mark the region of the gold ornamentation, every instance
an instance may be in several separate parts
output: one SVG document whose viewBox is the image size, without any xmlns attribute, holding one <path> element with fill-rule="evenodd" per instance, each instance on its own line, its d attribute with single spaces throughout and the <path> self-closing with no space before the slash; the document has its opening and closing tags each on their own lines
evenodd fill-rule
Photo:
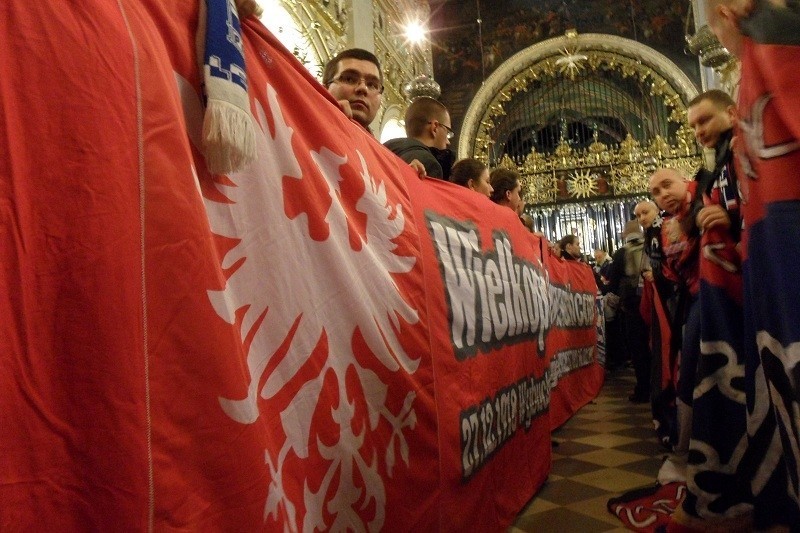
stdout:
<svg viewBox="0 0 800 533">
<path fill-rule="evenodd" d="M 546 156 L 542 154 L 537 152 L 534 147 L 526 158 L 524 165 L 524 169 L 525 168 L 535 174 L 541 172 L 545 170 L 547 165 L 547 160 Z"/>
<path fill-rule="evenodd" d="M 526 177 L 527 187 L 523 188 L 525 198 L 531 203 L 551 203 L 556 200 L 559 190 L 558 181 L 554 174 L 534 174 Z"/>
<path fill-rule="evenodd" d="M 625 139 L 620 143 L 619 154 L 623 160 L 627 160 L 629 162 L 633 162 L 637 160 L 641 157 L 641 144 L 628 133 Z"/>
<path fill-rule="evenodd" d="M 553 154 L 542 154 L 533 149 L 521 164 L 515 163 L 506 153 L 497 166 L 516 169 L 527 182 L 527 187 L 523 187 L 526 202 L 530 204 L 553 203 L 559 198 L 559 179 L 565 179 L 568 193 L 575 198 L 591 198 L 601 194 L 629 196 L 647 194 L 649 177 L 657 168 L 672 167 L 692 177 L 701 166 L 701 160 L 694 150 L 694 137 L 688 128 L 678 130 L 678 138 L 684 143 L 677 146 L 671 145 L 661 136 L 657 136 L 644 147 L 629 134 L 617 147 L 609 147 L 598 141 L 595 133 L 595 140 L 586 150 L 574 150 L 563 137 Z M 604 178 L 611 188 L 603 191 L 599 185 L 599 178 Z M 692 145 L 688 144 L 687 132 L 692 135 Z"/>
<path fill-rule="evenodd" d="M 489 76 L 473 99 L 466 113 L 459 138 L 459 157 L 481 157 L 480 148 L 474 141 L 483 133 L 487 133 L 480 124 L 488 118 L 488 110 L 500 94 L 528 89 L 537 80 L 545 80 L 547 71 L 555 68 L 555 60 L 569 41 L 568 37 L 560 36 L 542 41 L 522 51 L 503 63 Z M 619 70 L 619 64 L 633 61 L 642 72 L 649 72 L 652 84 L 661 79 L 667 80 L 666 93 L 661 96 L 667 106 L 667 114 L 675 104 L 679 112 L 671 115 L 670 121 L 681 123 L 680 111 L 685 111 L 685 103 L 698 93 L 693 81 L 671 61 L 654 50 L 633 40 L 606 34 L 580 34 L 581 53 L 587 55 L 586 70 L 605 76 Z"/>
<path fill-rule="evenodd" d="M 586 162 L 598 165 L 608 164 L 611 160 L 611 155 L 606 144 L 598 141 L 598 133 L 595 129 L 594 136 L 594 141 L 588 148 L 588 152 L 586 158 Z"/>
<path fill-rule="evenodd" d="M 680 158 L 674 161 L 674 168 L 680 172 L 686 177 L 690 178 L 696 175 L 699 170 L 701 166 L 700 160 L 698 159 Z"/>
<path fill-rule="evenodd" d="M 525 200 L 531 204 L 557 202 L 560 198 L 559 183 L 566 184 L 570 195 L 577 198 L 620 195 L 639 195 L 647 193 L 649 175 L 657 168 L 667 166 L 683 169 L 697 168 L 701 164 L 693 131 L 686 126 L 686 101 L 694 95 L 686 88 L 691 84 L 684 79 L 665 78 L 665 66 L 646 54 L 640 59 L 615 51 L 615 47 L 593 44 L 596 36 L 586 36 L 582 46 L 578 46 L 578 35 L 573 30 L 548 46 L 548 53 L 536 62 L 509 75 L 504 85 L 492 86 L 494 94 L 486 100 L 484 115 L 476 121 L 472 156 L 489 163 L 491 151 L 497 151 L 497 130 L 507 122 L 514 104 L 514 96 L 533 89 L 549 78 L 566 78 L 574 82 L 578 75 L 587 72 L 626 78 L 644 87 L 646 91 L 663 102 L 668 122 L 679 125 L 667 138 L 657 135 L 653 138 L 639 140 L 630 134 L 618 144 L 609 146 L 599 141 L 596 127 L 593 141 L 586 149 L 576 150 L 563 135 L 553 152 L 544 154 L 532 150 L 516 168 L 527 181 Z M 605 36 L 612 44 L 616 39 Z"/>
<path fill-rule="evenodd" d="M 498 166 L 499 167 L 511 170 L 517 170 L 517 165 L 506 153 L 501 160 Z"/>
<path fill-rule="evenodd" d="M 615 167 L 611 172 L 611 177 L 610 181 L 615 193 L 623 195 L 636 194 L 640 194 L 648 190 L 648 186 L 649 176 L 655 167 L 649 169 L 647 165 L 641 162 L 634 162 Z"/>
<path fill-rule="evenodd" d="M 578 73 L 584 69 L 583 63 L 588 60 L 588 56 L 579 52 L 582 50 L 578 44 L 578 35 L 576 30 L 572 29 L 565 32 L 565 38 L 567 42 L 566 46 L 560 51 L 560 57 L 555 60 L 555 65 L 559 66 L 559 72 L 571 80 L 574 81 Z"/>
<path fill-rule="evenodd" d="M 671 156 L 672 152 L 672 148 L 661 135 L 657 135 L 651 142 L 648 148 L 649 153 L 661 159 Z"/>
<path fill-rule="evenodd" d="M 567 183 L 568 192 L 573 196 L 579 198 L 587 198 L 596 194 L 598 189 L 594 175 L 588 170 L 582 171 L 574 171 Z"/>
</svg>

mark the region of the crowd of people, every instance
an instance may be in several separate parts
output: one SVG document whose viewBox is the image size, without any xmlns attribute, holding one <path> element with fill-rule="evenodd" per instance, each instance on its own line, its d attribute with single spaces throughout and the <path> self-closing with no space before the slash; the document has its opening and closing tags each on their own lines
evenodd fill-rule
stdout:
<svg viewBox="0 0 800 533">
<path fill-rule="evenodd" d="M 421 178 L 433 178 L 447 180 L 486 196 L 496 203 L 510 208 L 519 216 L 522 223 L 532 231 L 532 220 L 523 216 L 524 202 L 521 195 L 521 180 L 518 172 L 504 168 L 497 168 L 491 171 L 485 164 L 475 158 L 467 158 L 454 162 L 454 155 L 449 146 L 454 135 L 448 110 L 442 103 L 432 97 L 422 96 L 413 100 L 407 108 L 404 118 L 406 137 L 388 140 L 384 145 L 414 168 Z M 379 109 L 383 90 L 383 80 L 380 63 L 375 55 L 363 49 L 348 49 L 335 56 L 325 67 L 323 74 L 323 84 L 337 101 L 340 108 L 346 115 L 368 130 Z"/>
<path fill-rule="evenodd" d="M 800 338 L 800 314 L 796 306 L 800 287 L 789 265 L 797 262 L 800 188 L 791 177 L 800 162 L 800 100 L 791 91 L 799 76 L 782 68 L 799 57 L 800 14 L 796 4 L 779 0 L 757 3 L 733 0 L 709 0 L 706 4 L 710 26 L 726 48 L 742 60 L 742 73 L 738 104 L 723 90 L 707 90 L 688 103 L 687 120 L 701 146 L 714 152 L 714 167 L 690 177 L 673 168 L 658 168 L 648 180 L 651 199 L 635 206 L 636 220 L 625 225 L 624 245 L 609 262 L 604 251 L 596 251 L 596 277 L 614 316 L 609 324 L 608 357 L 612 368 L 629 357 L 637 378 L 631 401 L 650 401 L 658 439 L 672 452 L 659 472 L 659 482 L 685 481 L 690 492 L 672 521 L 693 530 L 706 530 L 709 521 L 730 525 L 738 530 L 797 530 L 800 523 L 800 406 L 798 357 L 793 352 Z"/>
<path fill-rule="evenodd" d="M 747 528 L 796 530 L 800 525 L 800 333 L 800 283 L 794 271 L 800 252 L 800 181 L 791 178 L 800 166 L 800 99 L 793 92 L 800 76 L 786 66 L 800 58 L 800 10 L 794 1 L 706 0 L 709 25 L 728 50 L 742 60 L 742 75 L 738 104 L 724 91 L 713 89 L 696 96 L 687 106 L 687 120 L 701 146 L 714 151 L 714 167 L 689 177 L 672 168 L 659 168 L 649 179 L 650 200 L 638 203 L 622 234 L 624 245 L 609 258 L 607 251 L 595 250 L 595 275 L 608 312 L 608 366 L 612 370 L 629 360 L 637 378 L 631 401 L 651 404 L 657 439 L 672 452 L 659 473 L 659 482 L 685 481 L 690 492 L 674 520 L 686 527 L 703 529 L 703 521 L 736 519 Z M 503 167 L 492 170 L 473 158 L 454 162 L 448 147 L 453 133 L 446 107 L 432 98 L 419 98 L 409 106 L 405 119 L 408 138 L 388 141 L 385 145 L 419 171 L 419 175 L 451 180 L 514 210 L 524 223 L 520 175 Z M 344 112 L 368 129 L 380 104 L 382 77 L 378 60 L 369 52 L 349 50 L 336 57 L 326 68 L 324 82 Z M 555 252 L 567 261 L 583 259 L 579 237 L 569 234 L 553 245 Z M 730 480 L 724 487 L 709 481 L 710 473 Z"/>
</svg>

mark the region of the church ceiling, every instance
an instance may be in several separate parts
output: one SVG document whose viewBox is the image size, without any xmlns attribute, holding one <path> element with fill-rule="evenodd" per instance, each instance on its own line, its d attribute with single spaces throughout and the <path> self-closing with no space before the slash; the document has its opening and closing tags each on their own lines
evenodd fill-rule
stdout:
<svg viewBox="0 0 800 533">
<path fill-rule="evenodd" d="M 435 78 L 442 87 L 442 99 L 450 110 L 454 126 L 459 127 L 472 98 L 481 84 L 499 65 L 519 51 L 544 40 L 563 35 L 567 29 L 574 28 L 580 33 L 599 33 L 615 35 L 641 42 L 667 56 L 699 87 L 700 79 L 697 57 L 684 52 L 689 0 L 430 0 L 431 14 L 430 24 Z"/>
</svg>

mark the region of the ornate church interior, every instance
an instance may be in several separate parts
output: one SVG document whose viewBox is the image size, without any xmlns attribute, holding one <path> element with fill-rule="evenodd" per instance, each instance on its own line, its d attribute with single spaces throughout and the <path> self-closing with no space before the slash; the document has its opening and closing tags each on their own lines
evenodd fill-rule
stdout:
<svg viewBox="0 0 800 533">
<path fill-rule="evenodd" d="M 800 208 L 800 0 L 82 0 L 76 3 L 2 0 L 0 23 L 0 337 L 0 531 L 569 532 L 800 532 Z"/>
<path fill-rule="evenodd" d="M 657 1 L 565 0 L 480 2 L 473 0 L 310 2 L 301 3 L 260 0 L 267 14 L 262 20 L 315 75 L 321 76 L 321 67 L 337 50 L 354 45 L 375 51 L 384 66 L 387 90 L 373 128 L 381 141 L 404 136 L 402 118 L 408 101 L 421 94 L 439 98 L 449 109 L 457 136 L 451 145 L 459 158 L 476 157 L 491 166 L 517 169 L 524 178 L 524 199 L 535 228 L 554 242 L 570 232 L 579 235 L 583 250 L 619 248 L 623 223 L 632 217 L 634 204 L 646 197 L 647 179 L 653 169 L 669 164 L 692 176 L 702 165 L 704 155 L 686 121 L 686 103 L 703 90 L 718 87 L 733 89 L 737 63 L 710 32 L 698 2 L 674 0 L 666 4 Z"/>
<path fill-rule="evenodd" d="M 262 20 L 315 76 L 321 77 L 321 66 L 343 47 L 358 46 L 375 52 L 383 65 L 386 93 L 372 129 L 381 141 L 404 136 L 403 115 L 410 101 L 421 95 L 439 99 L 448 108 L 456 135 L 451 144 L 459 159 L 473 156 L 489 166 L 513 169 L 522 176 L 525 213 L 532 217 L 534 229 L 554 242 L 571 233 L 579 236 L 582 250 L 621 248 L 624 223 L 634 217 L 634 205 L 648 198 L 648 178 L 656 168 L 669 166 L 693 177 L 707 158 L 687 122 L 687 103 L 703 90 L 720 87 L 730 92 L 736 84 L 737 62 L 710 32 L 698 0 L 497 0 L 329 0 L 259 0 L 266 13 Z M 520 511 L 509 531 L 562 532 L 628 531 L 607 507 L 608 500 L 638 486 L 653 484 L 666 452 L 652 437 L 652 421 L 647 409 L 624 399 L 633 382 L 630 370 L 608 377 L 602 393 L 553 434 L 553 467 L 546 484 Z"/>
</svg>

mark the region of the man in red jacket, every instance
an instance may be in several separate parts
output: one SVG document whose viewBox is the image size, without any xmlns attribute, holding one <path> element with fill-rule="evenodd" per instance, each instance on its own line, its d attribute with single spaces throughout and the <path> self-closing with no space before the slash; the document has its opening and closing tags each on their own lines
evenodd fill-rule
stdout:
<svg viewBox="0 0 800 533">
<path fill-rule="evenodd" d="M 796 88 L 800 85 L 800 71 L 792 67 L 800 62 L 800 7 L 796 0 L 706 0 L 709 25 L 725 47 L 741 60 L 737 157 L 746 234 L 743 243 L 746 371 L 745 375 L 749 444 L 763 458 L 752 484 L 755 498 L 755 526 L 759 529 L 778 527 L 796 528 L 800 521 L 800 313 L 796 304 L 800 298 L 800 280 L 796 271 L 800 256 L 800 102 Z"/>
</svg>

